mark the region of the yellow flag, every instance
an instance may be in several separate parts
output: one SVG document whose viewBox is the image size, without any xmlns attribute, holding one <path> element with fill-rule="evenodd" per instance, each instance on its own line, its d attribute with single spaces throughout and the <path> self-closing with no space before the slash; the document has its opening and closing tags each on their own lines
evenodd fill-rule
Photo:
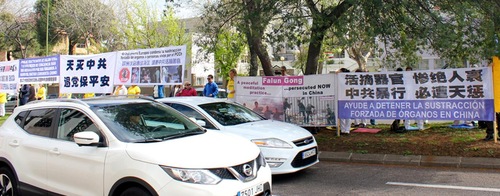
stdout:
<svg viewBox="0 0 500 196">
<path fill-rule="evenodd" d="M 494 94 L 494 98 L 495 112 L 500 112 L 500 60 L 498 56 L 494 56 L 493 59 L 493 68 L 492 66 L 493 74 L 493 82 Z"/>
</svg>

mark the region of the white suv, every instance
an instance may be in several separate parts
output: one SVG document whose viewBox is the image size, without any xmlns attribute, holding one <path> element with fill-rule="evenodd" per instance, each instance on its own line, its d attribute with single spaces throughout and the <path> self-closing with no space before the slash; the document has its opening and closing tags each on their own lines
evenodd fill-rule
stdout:
<svg viewBox="0 0 500 196">
<path fill-rule="evenodd" d="M 84 100 L 64 99 L 37 101 L 18 107 L 0 128 L 0 191 L 2 195 L 36 195 L 40 194 L 59 195 L 271 195 L 271 170 L 260 154 L 259 148 L 247 140 L 236 136 L 230 136 L 203 129 L 185 116 L 169 107 L 149 99 L 110 96 Z"/>
</svg>

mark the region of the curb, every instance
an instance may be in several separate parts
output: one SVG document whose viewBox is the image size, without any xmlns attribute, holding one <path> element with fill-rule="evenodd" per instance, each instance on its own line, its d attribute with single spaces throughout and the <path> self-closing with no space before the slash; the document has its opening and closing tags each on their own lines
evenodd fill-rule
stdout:
<svg viewBox="0 0 500 196">
<path fill-rule="evenodd" d="M 341 162 L 364 163 L 373 164 L 396 165 L 422 166 L 441 167 L 466 168 L 477 168 L 500 169 L 500 159 L 496 158 L 474 157 L 460 157 L 440 156 L 404 155 L 382 154 L 363 154 L 344 152 L 337 152 L 321 151 L 319 154 L 319 161 L 336 162 Z"/>
</svg>

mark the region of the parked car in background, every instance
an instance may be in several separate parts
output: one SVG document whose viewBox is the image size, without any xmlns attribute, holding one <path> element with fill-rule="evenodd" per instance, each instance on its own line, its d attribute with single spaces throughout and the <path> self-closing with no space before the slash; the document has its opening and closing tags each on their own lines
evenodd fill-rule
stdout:
<svg viewBox="0 0 500 196">
<path fill-rule="evenodd" d="M 242 136 L 259 146 L 267 162 L 271 166 L 272 174 L 282 174 L 295 172 L 309 167 L 319 162 L 317 150 L 317 144 L 312 134 L 304 128 L 288 123 L 266 119 L 255 112 L 241 105 L 222 99 L 203 97 L 171 97 L 156 100 L 166 104 L 183 113 L 188 117 L 197 121 L 204 127 L 211 130 L 217 130 L 223 133 L 234 134 Z"/>
<path fill-rule="evenodd" d="M 9 94 L 8 96 L 7 94 L 7 103 L 5 103 L 5 111 L 8 113 L 12 113 L 16 106 L 17 107 L 18 102 L 17 104 L 18 97 L 16 96 L 18 95 L 13 94 Z"/>
<path fill-rule="evenodd" d="M 217 97 L 218 98 L 227 98 L 227 91 L 224 89 L 219 88 L 218 91 L 219 91 Z M 194 89 L 196 90 L 198 96 L 203 96 L 203 89 L 205 88 L 198 88 Z"/>
<path fill-rule="evenodd" d="M 271 195 L 271 171 L 256 145 L 243 138 L 206 130 L 177 111 L 151 99 L 108 96 L 91 99 L 50 99 L 31 102 L 17 108 L 11 116 L 0 127 L 0 137 L 2 141 L 0 148 L 0 189 L 3 195 L 230 195 Z"/>
</svg>

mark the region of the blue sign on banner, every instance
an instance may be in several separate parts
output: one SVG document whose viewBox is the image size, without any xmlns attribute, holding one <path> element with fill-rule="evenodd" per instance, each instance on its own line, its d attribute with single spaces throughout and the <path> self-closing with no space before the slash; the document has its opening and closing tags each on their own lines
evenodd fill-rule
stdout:
<svg viewBox="0 0 500 196">
<path fill-rule="evenodd" d="M 19 75 L 20 83 L 55 83 L 59 82 L 60 71 L 59 68 L 59 54 L 54 56 L 50 56 L 38 58 L 20 59 L 19 62 Z"/>
</svg>

